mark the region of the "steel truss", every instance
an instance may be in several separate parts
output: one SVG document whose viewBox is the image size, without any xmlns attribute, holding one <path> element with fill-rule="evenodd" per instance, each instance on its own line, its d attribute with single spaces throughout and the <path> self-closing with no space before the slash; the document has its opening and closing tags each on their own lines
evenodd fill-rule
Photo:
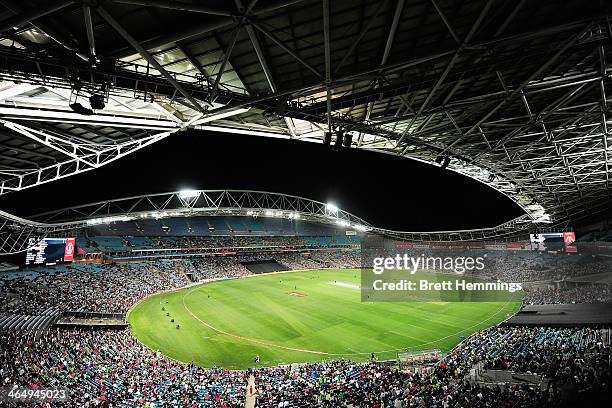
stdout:
<svg viewBox="0 0 612 408">
<path fill-rule="evenodd" d="M 136 100 L 154 99 L 161 117 L 147 116 L 148 126 L 134 122 L 130 125 L 141 129 L 202 127 L 203 122 L 212 122 L 204 128 L 321 142 L 325 130 L 340 128 L 353 134 L 353 147 L 382 151 L 435 164 L 438 157 L 449 157 L 448 169 L 469 176 L 505 194 L 522 208 L 533 223 L 552 223 L 561 227 L 611 211 L 609 112 L 610 61 L 611 18 L 603 14 L 531 28 L 505 35 L 526 2 L 519 2 L 489 36 L 479 35 L 493 11 L 495 0 L 485 2 L 463 31 L 453 25 L 452 11 L 436 0 L 428 6 L 444 28 L 438 39 L 444 46 L 427 53 L 410 52 L 412 59 L 391 58 L 408 1 L 378 2 L 371 16 L 365 16 L 353 42 L 345 49 L 335 47 L 333 28 L 335 13 L 332 2 L 324 0 L 316 6 L 320 13 L 320 40 L 321 60 L 313 62 L 297 45 L 296 34 L 281 29 L 266 21 L 267 12 L 303 7 L 304 0 L 278 1 L 258 8 L 257 1 L 237 2 L 236 9 L 219 10 L 184 2 L 141 0 L 115 0 L 89 7 L 85 13 L 97 14 L 130 46 L 119 45 L 107 53 L 117 59 L 137 51 L 147 63 L 147 67 L 119 59 L 113 64 L 92 65 L 80 57 L 67 68 L 62 57 L 0 48 L 0 78 L 18 83 L 16 91 L 27 89 L 26 84 L 69 90 L 75 76 L 91 89 L 104 80 L 112 85 L 110 94 L 121 99 L 131 92 Z M 203 27 L 188 27 L 164 38 L 134 39 L 129 28 L 112 15 L 110 3 L 128 4 L 217 16 Z M 250 92 L 247 85 L 239 89 L 223 82 L 224 74 L 240 32 L 245 32 L 268 92 Z M 227 47 L 220 47 L 220 69 L 213 77 L 186 48 L 184 41 L 217 30 L 233 29 Z M 386 37 L 381 39 L 382 58 L 367 66 L 351 67 L 350 61 L 384 10 L 390 10 Z M 196 75 L 170 71 L 156 60 L 155 48 L 171 44 L 200 72 Z M 62 178 L 96 162 L 89 157 L 79 161 L 86 149 L 80 145 L 74 154 L 67 140 L 44 139 L 62 154 L 72 153 L 78 166 L 63 166 Z M 301 68 L 300 76 L 307 79 L 289 87 L 276 73 L 276 62 L 288 57 Z M 35 172 L 29 177 L 15 177 L 0 194 L 34 185 L 39 181 Z M 39 23 L 36 19 L 55 10 L 51 7 L 12 19 L 20 24 Z M 100 55 L 100 41 L 94 43 L 90 20 L 87 28 L 89 53 Z M 11 121 L 26 118 L 23 105 L 15 97 Z M 261 116 L 245 123 L 238 112 L 249 107 Z M 67 53 L 74 52 L 74 47 L 56 35 L 53 40 L 63 44 Z M 282 51 L 280 58 L 267 51 L 265 43 Z M 5 176 L 13 177 L 18 170 L 4 169 Z M 57 2 L 56 7 L 65 7 L 69 2 Z M 142 118 L 137 111 L 125 115 Z M 50 119 L 38 116 L 37 123 Z"/>
<path fill-rule="evenodd" d="M 516 219 L 492 228 L 455 231 L 417 232 L 394 231 L 373 226 L 361 218 L 332 205 L 297 196 L 258 191 L 238 190 L 194 190 L 137 196 L 93 203 L 49 212 L 32 217 L 36 221 L 22 219 L 6 213 L 0 213 L 3 223 L 0 229 L 0 253 L 17 252 L 26 249 L 29 238 L 41 238 L 48 235 L 59 236 L 68 236 L 82 230 L 126 222 L 136 222 L 149 219 L 161 220 L 176 217 L 221 216 L 269 217 L 312 222 L 352 230 L 358 233 L 373 233 L 414 242 L 427 241 L 475 241 L 508 239 L 527 232 L 532 226 L 528 216 L 524 215 Z"/>
<path fill-rule="evenodd" d="M 62 234 L 66 229 L 63 225 L 59 224 L 37 222 L 21 218 L 0 210 L 0 255 L 13 254 L 25 251 L 32 239 L 35 243 L 50 234 Z"/>
<path fill-rule="evenodd" d="M 167 131 L 116 144 L 101 144 L 89 143 L 47 131 L 42 131 L 0 118 L 0 123 L 5 127 L 25 137 L 50 148 L 62 154 L 66 158 L 54 164 L 36 169 L 10 170 L 0 170 L 1 181 L 0 186 L 0 195 L 10 191 L 18 191 L 30 187 L 50 182 L 98 168 L 128 155 L 169 136 L 175 131 Z"/>
</svg>

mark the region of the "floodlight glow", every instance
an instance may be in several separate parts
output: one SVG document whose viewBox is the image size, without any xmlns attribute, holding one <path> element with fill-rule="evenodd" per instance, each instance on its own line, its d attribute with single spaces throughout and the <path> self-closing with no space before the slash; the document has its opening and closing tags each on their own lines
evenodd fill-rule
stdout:
<svg viewBox="0 0 612 408">
<path fill-rule="evenodd" d="M 178 194 L 181 199 L 186 199 L 193 198 L 197 197 L 200 193 L 200 191 L 196 190 L 188 189 L 184 189 L 186 190 L 180 190 Z"/>
<path fill-rule="evenodd" d="M 344 220 L 337 220 L 336 223 L 337 224 L 343 227 L 347 227 L 350 226 L 350 223 Z"/>
<path fill-rule="evenodd" d="M 108 224 L 115 222 L 125 222 L 130 220 L 130 218 L 126 216 L 108 216 L 110 217 L 106 217 L 89 219 L 86 221 L 87 225 L 91 225 Z"/>
<path fill-rule="evenodd" d="M 327 203 L 326 206 L 326 212 L 329 214 L 337 216 L 339 209 L 335 204 L 331 203 Z"/>
<path fill-rule="evenodd" d="M 364 232 L 369 230 L 369 228 L 365 226 L 358 224 L 354 224 L 353 227 L 354 228 L 360 231 L 364 231 Z"/>
<path fill-rule="evenodd" d="M 273 214 L 274 214 L 272 210 L 266 210 L 265 214 L 267 215 L 265 216 L 273 216 Z"/>
</svg>

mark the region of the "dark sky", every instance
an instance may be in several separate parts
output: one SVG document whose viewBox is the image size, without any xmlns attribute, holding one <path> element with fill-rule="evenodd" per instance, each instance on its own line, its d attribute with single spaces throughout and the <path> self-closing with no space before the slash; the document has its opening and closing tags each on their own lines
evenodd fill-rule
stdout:
<svg viewBox="0 0 612 408">
<path fill-rule="evenodd" d="M 520 215 L 522 211 L 506 197 L 478 182 L 453 172 L 430 165 L 385 154 L 352 149 L 340 152 L 330 151 L 319 144 L 203 131 L 188 131 L 175 134 L 164 140 L 102 168 L 0 198 L 0 209 L 24 216 L 77 204 L 149 193 L 173 191 L 184 188 L 205 189 L 250 189 L 292 194 L 325 202 L 333 201 L 341 208 L 353 213 L 374 225 L 395 230 L 426 231 L 473 228 L 493 226 Z"/>
</svg>

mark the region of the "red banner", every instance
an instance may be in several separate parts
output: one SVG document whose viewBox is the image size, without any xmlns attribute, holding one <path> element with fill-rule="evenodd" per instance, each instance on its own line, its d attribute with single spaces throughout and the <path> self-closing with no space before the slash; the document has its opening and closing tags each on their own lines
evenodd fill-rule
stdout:
<svg viewBox="0 0 612 408">
<path fill-rule="evenodd" d="M 68 238 L 66 239 L 64 256 L 63 260 L 66 261 L 73 261 L 74 257 L 75 245 L 75 239 L 73 238 Z"/>
<path fill-rule="evenodd" d="M 574 232 L 564 232 L 563 235 L 564 242 L 567 244 L 571 244 L 575 242 L 576 241 L 575 234 Z"/>
</svg>

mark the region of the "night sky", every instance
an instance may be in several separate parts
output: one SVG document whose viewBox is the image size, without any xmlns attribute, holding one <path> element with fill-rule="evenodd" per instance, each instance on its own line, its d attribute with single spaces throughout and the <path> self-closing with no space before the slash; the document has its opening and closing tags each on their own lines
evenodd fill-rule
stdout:
<svg viewBox="0 0 612 408">
<path fill-rule="evenodd" d="M 99 169 L 37 187 L 0 197 L 0 209 L 25 216 L 78 204 L 142 194 L 173 191 L 185 188 L 204 189 L 252 189 L 291 194 L 335 204 L 377 226 L 396 230 L 423 231 L 465 229 L 494 226 L 522 214 L 522 210 L 503 195 L 472 179 L 438 167 L 386 154 L 352 149 L 339 152 L 330 151 L 320 144 L 223 133 L 191 130 L 177 133 L 164 140 Z"/>
</svg>

